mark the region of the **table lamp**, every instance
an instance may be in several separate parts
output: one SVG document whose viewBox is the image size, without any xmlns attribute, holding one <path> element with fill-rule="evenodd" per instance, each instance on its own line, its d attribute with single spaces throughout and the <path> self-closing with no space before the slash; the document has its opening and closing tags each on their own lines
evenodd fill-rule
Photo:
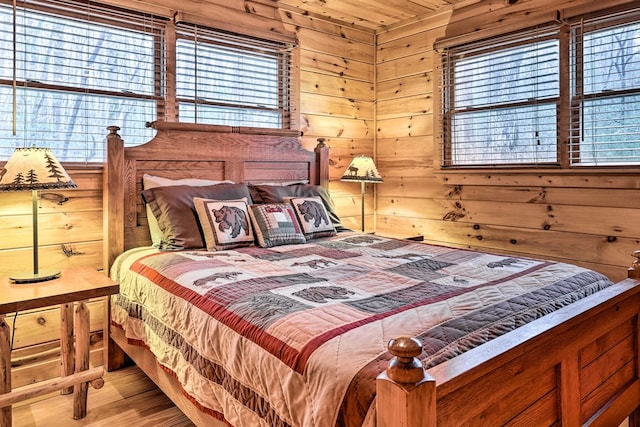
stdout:
<svg viewBox="0 0 640 427">
<path fill-rule="evenodd" d="M 33 220 L 33 272 L 20 273 L 14 276 L 10 276 L 10 280 L 16 283 L 28 283 L 46 281 L 60 276 L 60 271 L 40 271 L 38 265 L 38 190 L 46 190 L 68 188 L 75 188 L 76 185 L 52 153 L 48 148 L 28 147 L 30 148 L 16 148 L 12 155 L 0 171 L 0 191 L 17 191 L 32 190 Z"/>
<path fill-rule="evenodd" d="M 371 157 L 361 155 L 353 158 L 353 159 L 341 178 L 342 181 L 353 181 L 361 183 L 361 213 L 362 215 L 361 230 L 363 233 L 365 229 L 365 183 L 381 183 L 383 180 L 378 171 Z"/>
</svg>

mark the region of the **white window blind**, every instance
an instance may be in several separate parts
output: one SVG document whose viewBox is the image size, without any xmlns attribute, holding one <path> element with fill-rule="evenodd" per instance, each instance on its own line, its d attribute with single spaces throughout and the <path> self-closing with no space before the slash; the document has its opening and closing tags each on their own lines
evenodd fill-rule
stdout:
<svg viewBox="0 0 640 427">
<path fill-rule="evenodd" d="M 640 164 L 640 7 L 631 5 L 579 17 L 574 17 L 552 24 L 546 29 L 523 30 L 506 36 L 455 46 L 447 45 L 450 41 L 441 41 L 443 66 L 443 154 L 442 163 L 443 167 L 542 166 L 580 167 L 587 166 L 624 166 Z"/>
<path fill-rule="evenodd" d="M 180 121 L 236 126 L 289 129 L 290 124 L 291 94 L 291 43 L 267 40 L 184 24 L 179 24 L 177 28 L 176 57 L 176 88 Z"/>
<path fill-rule="evenodd" d="M 557 122 L 560 87 L 559 78 L 559 49 L 558 28 L 551 27 L 449 48 L 443 49 L 443 125 L 445 145 L 442 162 L 443 166 L 492 166 L 557 163 Z"/>
<path fill-rule="evenodd" d="M 570 111 L 570 163 L 575 166 L 612 165 L 639 164 L 640 158 L 640 14 L 636 11 L 612 15 L 573 24 L 571 30 L 572 52 L 572 75 Z"/>
<path fill-rule="evenodd" d="M 87 1 L 61 0 L 52 1 L 18 0 L 15 11 L 10 3 L 0 5 L 0 158 L 8 158 L 15 147 L 34 145 L 50 147 L 61 161 L 100 162 L 104 160 L 104 143 L 107 125 L 119 125 L 127 145 L 135 145 L 145 142 L 153 135 L 153 131 L 144 127 L 145 121 L 154 120 L 163 110 L 163 73 L 160 48 L 165 24 L 156 18 L 114 8 L 103 7 Z"/>
</svg>

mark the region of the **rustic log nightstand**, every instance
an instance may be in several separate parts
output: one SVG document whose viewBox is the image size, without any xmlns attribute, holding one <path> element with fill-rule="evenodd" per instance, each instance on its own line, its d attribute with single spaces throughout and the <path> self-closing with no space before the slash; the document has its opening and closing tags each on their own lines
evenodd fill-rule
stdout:
<svg viewBox="0 0 640 427">
<path fill-rule="evenodd" d="M 73 419 L 86 417 L 87 393 L 89 383 L 95 388 L 102 388 L 104 371 L 103 367 L 89 369 L 89 310 L 86 303 L 88 299 L 116 294 L 120 287 L 106 275 L 91 268 L 83 267 L 65 269 L 58 279 L 28 284 L 13 284 L 7 277 L 0 280 L 0 427 L 11 427 L 12 423 L 11 405 L 22 400 L 54 391 L 60 389 L 64 395 L 74 392 L 73 405 Z M 55 305 L 60 304 L 61 322 L 61 377 L 16 389 L 11 391 L 11 331 L 5 320 L 5 314 Z M 108 336 L 105 331 L 104 337 L 106 349 Z M 74 347 L 74 328 L 76 337 Z"/>
</svg>

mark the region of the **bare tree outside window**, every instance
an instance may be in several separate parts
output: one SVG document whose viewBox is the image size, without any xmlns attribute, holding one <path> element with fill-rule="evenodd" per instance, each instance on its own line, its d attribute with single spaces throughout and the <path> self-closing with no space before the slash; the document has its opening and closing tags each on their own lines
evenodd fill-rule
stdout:
<svg viewBox="0 0 640 427">
<path fill-rule="evenodd" d="M 625 163 L 630 159 L 640 159 L 640 71 L 640 24 L 634 23 L 584 33 L 582 44 L 583 48 L 584 80 L 582 87 L 578 84 L 574 89 L 574 95 L 583 99 L 582 121 L 574 120 L 581 125 L 581 140 L 572 144 L 574 163 L 588 165 Z"/>
<path fill-rule="evenodd" d="M 628 13 L 576 18 L 564 23 L 551 23 L 546 27 L 534 28 L 464 45 L 443 47 L 443 167 L 546 166 L 560 167 L 636 165 L 640 163 L 640 9 Z M 561 52 L 569 53 L 566 68 L 561 70 Z M 568 88 L 567 96 L 561 97 L 561 88 Z"/>
<path fill-rule="evenodd" d="M 488 49 L 462 54 L 451 61 L 453 80 L 451 90 L 453 97 L 450 123 L 451 165 L 462 166 L 518 164 L 556 162 L 556 107 L 559 94 L 559 73 L 558 40 L 546 40 L 526 44 L 519 43 L 499 50 Z"/>
<path fill-rule="evenodd" d="M 53 149 L 61 161 L 100 162 L 104 160 L 104 141 L 107 125 L 121 126 L 128 146 L 143 143 L 153 135 L 152 131 L 145 128 L 144 123 L 156 117 L 155 45 L 157 33 L 112 25 L 28 9 L 19 9 L 16 15 L 16 113 L 17 134 L 13 135 L 11 124 L 13 120 L 12 85 L 0 85 L 0 157 L 8 157 L 15 147 L 35 144 Z M 13 12 L 10 6 L 0 5 L 0 75 L 3 81 L 11 82 L 13 78 Z"/>
</svg>

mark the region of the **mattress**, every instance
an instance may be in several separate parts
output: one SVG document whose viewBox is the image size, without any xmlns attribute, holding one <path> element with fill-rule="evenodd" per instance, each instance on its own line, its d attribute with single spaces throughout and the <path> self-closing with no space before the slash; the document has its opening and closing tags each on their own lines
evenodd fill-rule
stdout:
<svg viewBox="0 0 640 427">
<path fill-rule="evenodd" d="M 124 330 L 129 341 L 146 347 L 155 354 L 158 363 L 180 381 L 184 392 L 201 409 L 235 426 L 357 426 L 371 418 L 376 374 L 382 371 L 390 357 L 385 347 L 390 339 L 403 335 L 417 336 L 425 345 L 421 359 L 427 369 L 610 285 L 609 279 L 598 273 L 568 264 L 450 248 L 356 233 L 342 233 L 333 237 L 313 240 L 309 243 L 268 248 L 251 247 L 217 252 L 195 251 L 161 252 L 153 248 L 138 248 L 127 251 L 116 260 L 110 274 L 120 285 L 120 293 L 112 298 L 112 322 Z"/>
</svg>

